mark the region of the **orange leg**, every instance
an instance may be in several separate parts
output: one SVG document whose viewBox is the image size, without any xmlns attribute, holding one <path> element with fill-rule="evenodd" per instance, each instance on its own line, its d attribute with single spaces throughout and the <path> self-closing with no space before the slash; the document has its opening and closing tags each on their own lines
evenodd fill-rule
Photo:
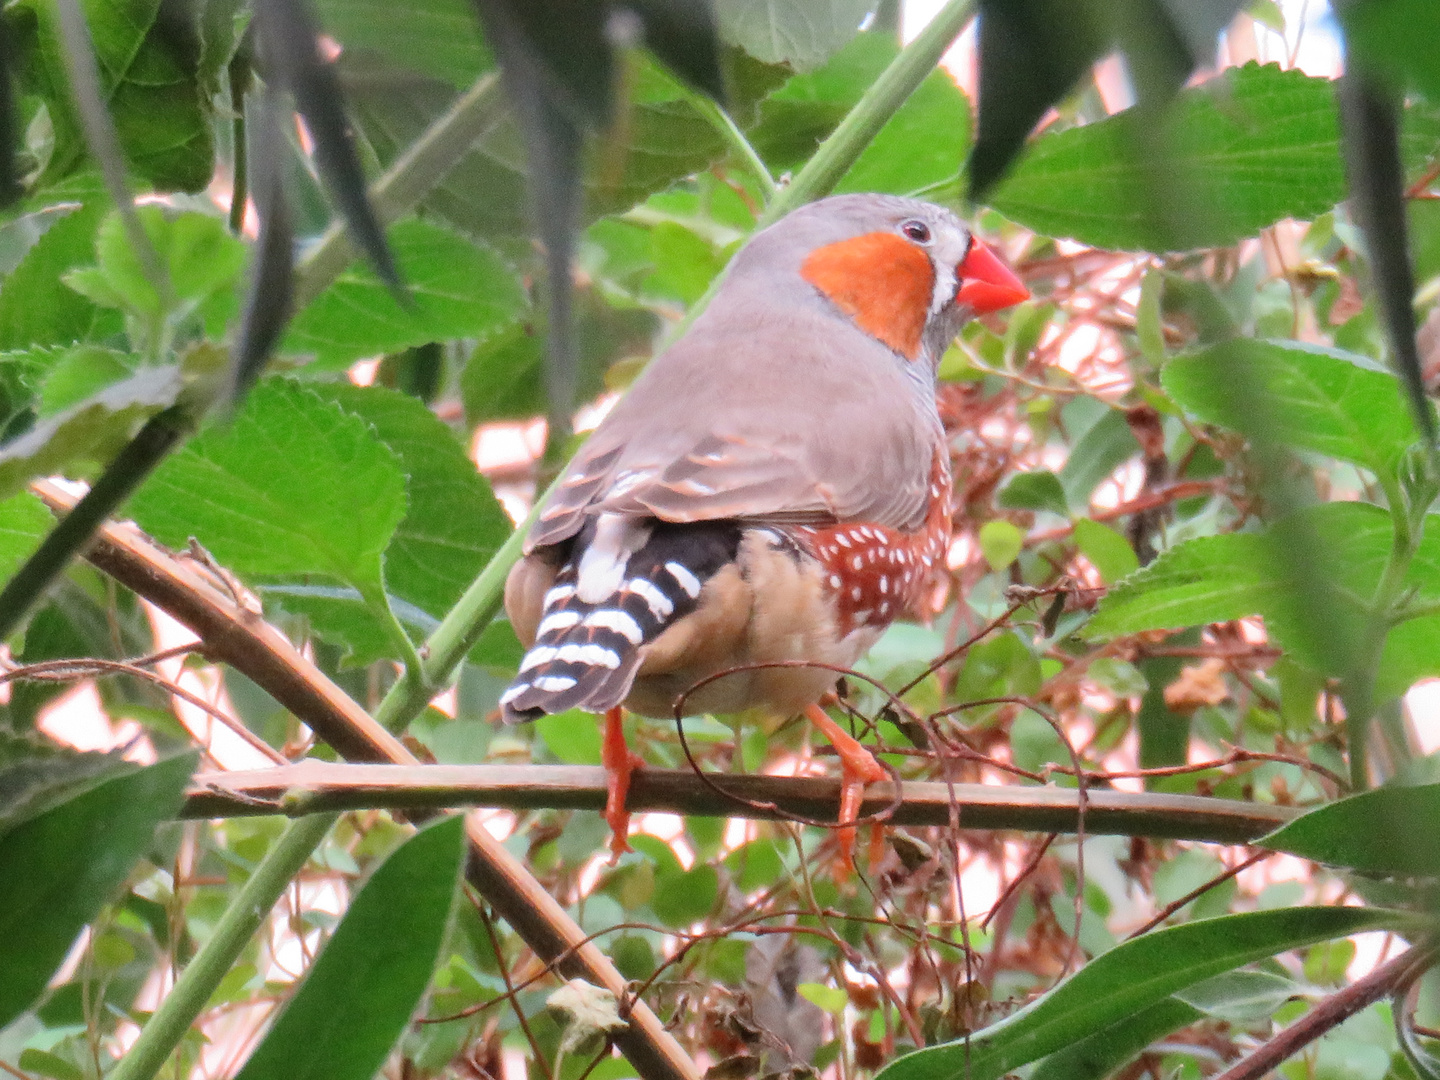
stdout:
<svg viewBox="0 0 1440 1080">
<path fill-rule="evenodd" d="M 611 845 L 611 865 L 617 861 L 622 853 L 633 850 L 627 840 L 630 815 L 625 806 L 633 770 L 643 765 L 643 759 L 630 751 L 625 739 L 622 721 L 622 709 L 618 706 L 608 710 L 605 715 L 605 728 L 602 749 L 602 763 L 607 773 L 607 801 L 604 816 L 612 831 Z"/>
<path fill-rule="evenodd" d="M 853 856 L 856 834 L 853 824 L 857 819 L 865 785 L 869 783 L 889 779 L 889 774 L 868 750 L 825 713 L 822 707 L 817 704 L 807 707 L 806 715 L 834 746 L 840 758 L 842 767 L 842 785 L 837 834 L 842 868 L 850 871 L 854 870 Z M 872 856 L 876 847 L 872 836 Z"/>
</svg>

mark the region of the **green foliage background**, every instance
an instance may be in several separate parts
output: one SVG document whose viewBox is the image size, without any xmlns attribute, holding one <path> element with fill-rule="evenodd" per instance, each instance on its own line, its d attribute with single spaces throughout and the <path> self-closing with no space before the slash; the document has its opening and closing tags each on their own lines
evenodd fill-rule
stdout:
<svg viewBox="0 0 1440 1080">
<path fill-rule="evenodd" d="M 521 811 L 505 841 L 672 1026 L 683 1047 L 742 1076 L 781 1070 L 791 1041 L 815 1068 L 902 1079 L 1210 1074 L 1345 986 L 1354 933 L 1381 929 L 1413 943 L 1434 931 L 1440 807 L 1434 716 L 1410 717 L 1402 695 L 1440 670 L 1440 538 L 1431 524 L 1440 476 L 1392 371 L 1365 245 L 1350 217 L 1334 85 L 1276 64 L 1248 63 L 1110 116 L 1087 76 L 977 208 L 962 202 L 977 105 L 938 69 L 845 162 L 833 190 L 915 194 L 955 206 L 1019 267 L 1036 297 L 1018 310 L 970 324 L 943 363 L 940 399 L 958 477 L 958 544 L 931 625 L 895 625 L 860 667 L 914 712 L 904 718 L 858 683 L 853 698 L 871 741 L 905 778 L 1071 785 L 1072 752 L 1099 785 L 1144 767 L 1143 789 L 1314 809 L 1267 842 L 1313 863 L 1303 882 L 1223 876 L 1246 852 L 1192 842 L 905 829 L 857 881 L 834 876 L 827 830 L 765 822 L 738 834 L 716 818 L 688 818 L 674 843 L 643 835 L 614 869 L 594 865 L 606 831 L 592 811 Z M 11 1073 L 60 1079 L 178 1075 L 476 1076 L 520 1053 L 533 1076 L 620 1078 L 634 1071 L 544 1007 L 556 981 L 484 903 L 456 894 L 462 856 L 457 818 L 419 830 L 380 810 L 312 820 L 304 837 L 269 816 L 183 824 L 173 818 L 195 758 L 165 689 L 121 674 L 94 679 L 106 715 L 139 724 L 157 765 L 59 751 L 35 726 L 64 684 L 13 678 L 0 716 L 0 1062 Z M 268 371 L 231 416 L 215 416 L 149 475 L 122 513 L 177 551 L 193 538 L 262 600 L 264 613 L 372 714 L 419 671 L 513 532 L 490 482 L 527 499 L 576 443 L 560 424 L 531 471 L 486 479 L 469 459 L 477 428 L 546 416 L 544 270 L 527 221 L 527 152 L 468 4 L 417 0 L 402 15 L 353 0 L 322 0 L 316 15 L 333 42 L 363 166 L 380 176 L 462 102 L 475 128 L 387 234 L 408 299 L 402 303 L 364 262 L 335 257 L 330 204 L 292 124 L 283 161 L 300 245 L 298 306 Z M 235 341 L 253 244 L 219 206 L 245 177 L 237 150 L 259 94 L 248 10 L 226 0 L 83 0 L 101 81 L 134 190 L 162 197 L 138 210 L 168 287 L 135 251 L 69 97 L 57 0 L 12 0 L 2 11 L 22 131 L 22 199 L 0 219 L 0 573 L 8 579 L 55 523 L 27 484 L 54 473 L 92 481 L 146 421 L 174 405 L 214 400 Z M 576 273 L 577 401 L 622 389 L 706 292 L 825 139 L 904 61 L 890 6 L 862 33 L 866 0 L 722 0 L 716 5 L 726 113 L 642 49 L 618 49 L 615 116 L 586 147 Z M 1440 44 L 1424 0 L 1389 0 L 1347 14 L 1357 56 L 1394 77 L 1424 360 L 1439 358 Z M 409 743 L 436 763 L 599 763 L 596 727 L 578 715 L 502 731 L 491 721 L 520 649 L 503 617 L 471 626 L 451 718 L 431 707 L 407 725 Z M 140 658 L 156 645 L 138 598 L 77 562 L 8 644 L 15 665 Z M 1320 1031 L 1285 1077 L 1435 1076 L 1433 1031 L 1440 987 L 1431 973 L 1417 998 Z M 707 769 L 749 771 L 812 752 L 810 732 L 782 718 L 697 718 L 685 730 Z M 224 939 L 238 949 L 152 1064 L 119 1049 L 149 1018 L 156 982 Z M 219 673 L 237 721 L 277 752 L 335 757 L 262 689 L 228 667 Z M 284 1004 L 267 1035 L 206 1058 L 206 1040 L 232 1012 Z M 972 866 L 1016 884 L 985 917 L 952 885 Z M 260 934 L 246 898 L 298 875 L 297 904 Z M 637 741 L 653 766 L 684 766 L 674 730 L 646 722 Z M 314 881 L 354 899 L 338 919 L 306 898 Z M 1233 33 L 1280 17 L 1262 1 Z M 763 968 L 777 954 L 801 974 L 776 981 Z M 1017 4 L 1035 17 L 1069 18 L 1061 5 Z M 376 360 L 370 385 L 350 379 L 360 360 Z M 1124 942 L 1155 911 L 1169 924 Z"/>
</svg>

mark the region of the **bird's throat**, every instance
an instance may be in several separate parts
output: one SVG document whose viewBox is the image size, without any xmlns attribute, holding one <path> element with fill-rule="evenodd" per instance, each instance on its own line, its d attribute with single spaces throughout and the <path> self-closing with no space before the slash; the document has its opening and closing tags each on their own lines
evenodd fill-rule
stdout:
<svg viewBox="0 0 1440 1080">
<path fill-rule="evenodd" d="M 912 361 L 919 356 L 934 285 L 934 269 L 928 254 L 895 233 L 873 232 L 820 247 L 806 257 L 800 275 L 819 290 L 865 332 Z"/>
</svg>

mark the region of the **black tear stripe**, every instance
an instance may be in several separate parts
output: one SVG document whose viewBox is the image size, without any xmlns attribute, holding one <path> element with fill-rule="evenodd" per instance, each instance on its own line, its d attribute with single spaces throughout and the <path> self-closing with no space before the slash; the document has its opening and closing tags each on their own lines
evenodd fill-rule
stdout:
<svg viewBox="0 0 1440 1080">
<path fill-rule="evenodd" d="M 695 611 L 703 584 L 737 558 L 743 529 L 738 522 L 654 523 L 648 541 L 629 558 L 621 588 L 605 600 L 592 604 L 579 600 L 574 591 L 580 559 L 595 535 L 595 523 L 591 519 L 577 536 L 547 598 L 540 622 L 541 630 L 513 684 L 501 697 L 502 718 L 509 723 L 531 721 L 542 715 L 578 708 L 598 714 L 621 703 L 629 693 L 640 659 L 640 648 L 658 637 L 669 625 Z"/>
</svg>

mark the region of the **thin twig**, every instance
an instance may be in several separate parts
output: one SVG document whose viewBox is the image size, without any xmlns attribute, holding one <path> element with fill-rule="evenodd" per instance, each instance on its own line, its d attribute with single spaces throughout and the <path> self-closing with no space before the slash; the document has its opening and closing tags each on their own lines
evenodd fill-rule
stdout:
<svg viewBox="0 0 1440 1080">
<path fill-rule="evenodd" d="M 177 684 L 132 663 L 94 658 L 82 658 L 39 662 L 0 672 L 0 685 L 15 680 L 63 682 L 109 674 L 126 674 L 150 683 L 198 708 L 224 725 L 252 748 L 278 765 L 287 765 L 289 760 L 254 734 L 239 720 L 226 714 L 215 706 Z M 188 644 L 183 650 L 188 651 L 194 647 Z"/>
<path fill-rule="evenodd" d="M 1436 961 L 1437 948 L 1432 942 L 1415 946 L 1340 991 L 1321 1001 L 1296 1022 L 1263 1044 L 1247 1057 L 1217 1076 L 1212 1080 L 1259 1080 L 1284 1061 L 1368 1006 L 1413 983 Z"/>
<path fill-rule="evenodd" d="M 1207 881 L 1166 906 L 1151 919 L 1128 936 L 1126 940 L 1134 939 L 1148 932 L 1161 924 L 1172 915 L 1206 892 L 1235 877 L 1246 869 L 1278 853 L 1274 851 L 1261 851 Z"/>
<path fill-rule="evenodd" d="M 506 989 L 506 997 L 529 1044 L 542 1076 L 548 1076 L 552 1073 L 548 1059 L 538 1042 L 518 999 L 509 968 L 491 918 L 483 903 L 476 901 L 473 905 L 485 929 Z"/>
</svg>

